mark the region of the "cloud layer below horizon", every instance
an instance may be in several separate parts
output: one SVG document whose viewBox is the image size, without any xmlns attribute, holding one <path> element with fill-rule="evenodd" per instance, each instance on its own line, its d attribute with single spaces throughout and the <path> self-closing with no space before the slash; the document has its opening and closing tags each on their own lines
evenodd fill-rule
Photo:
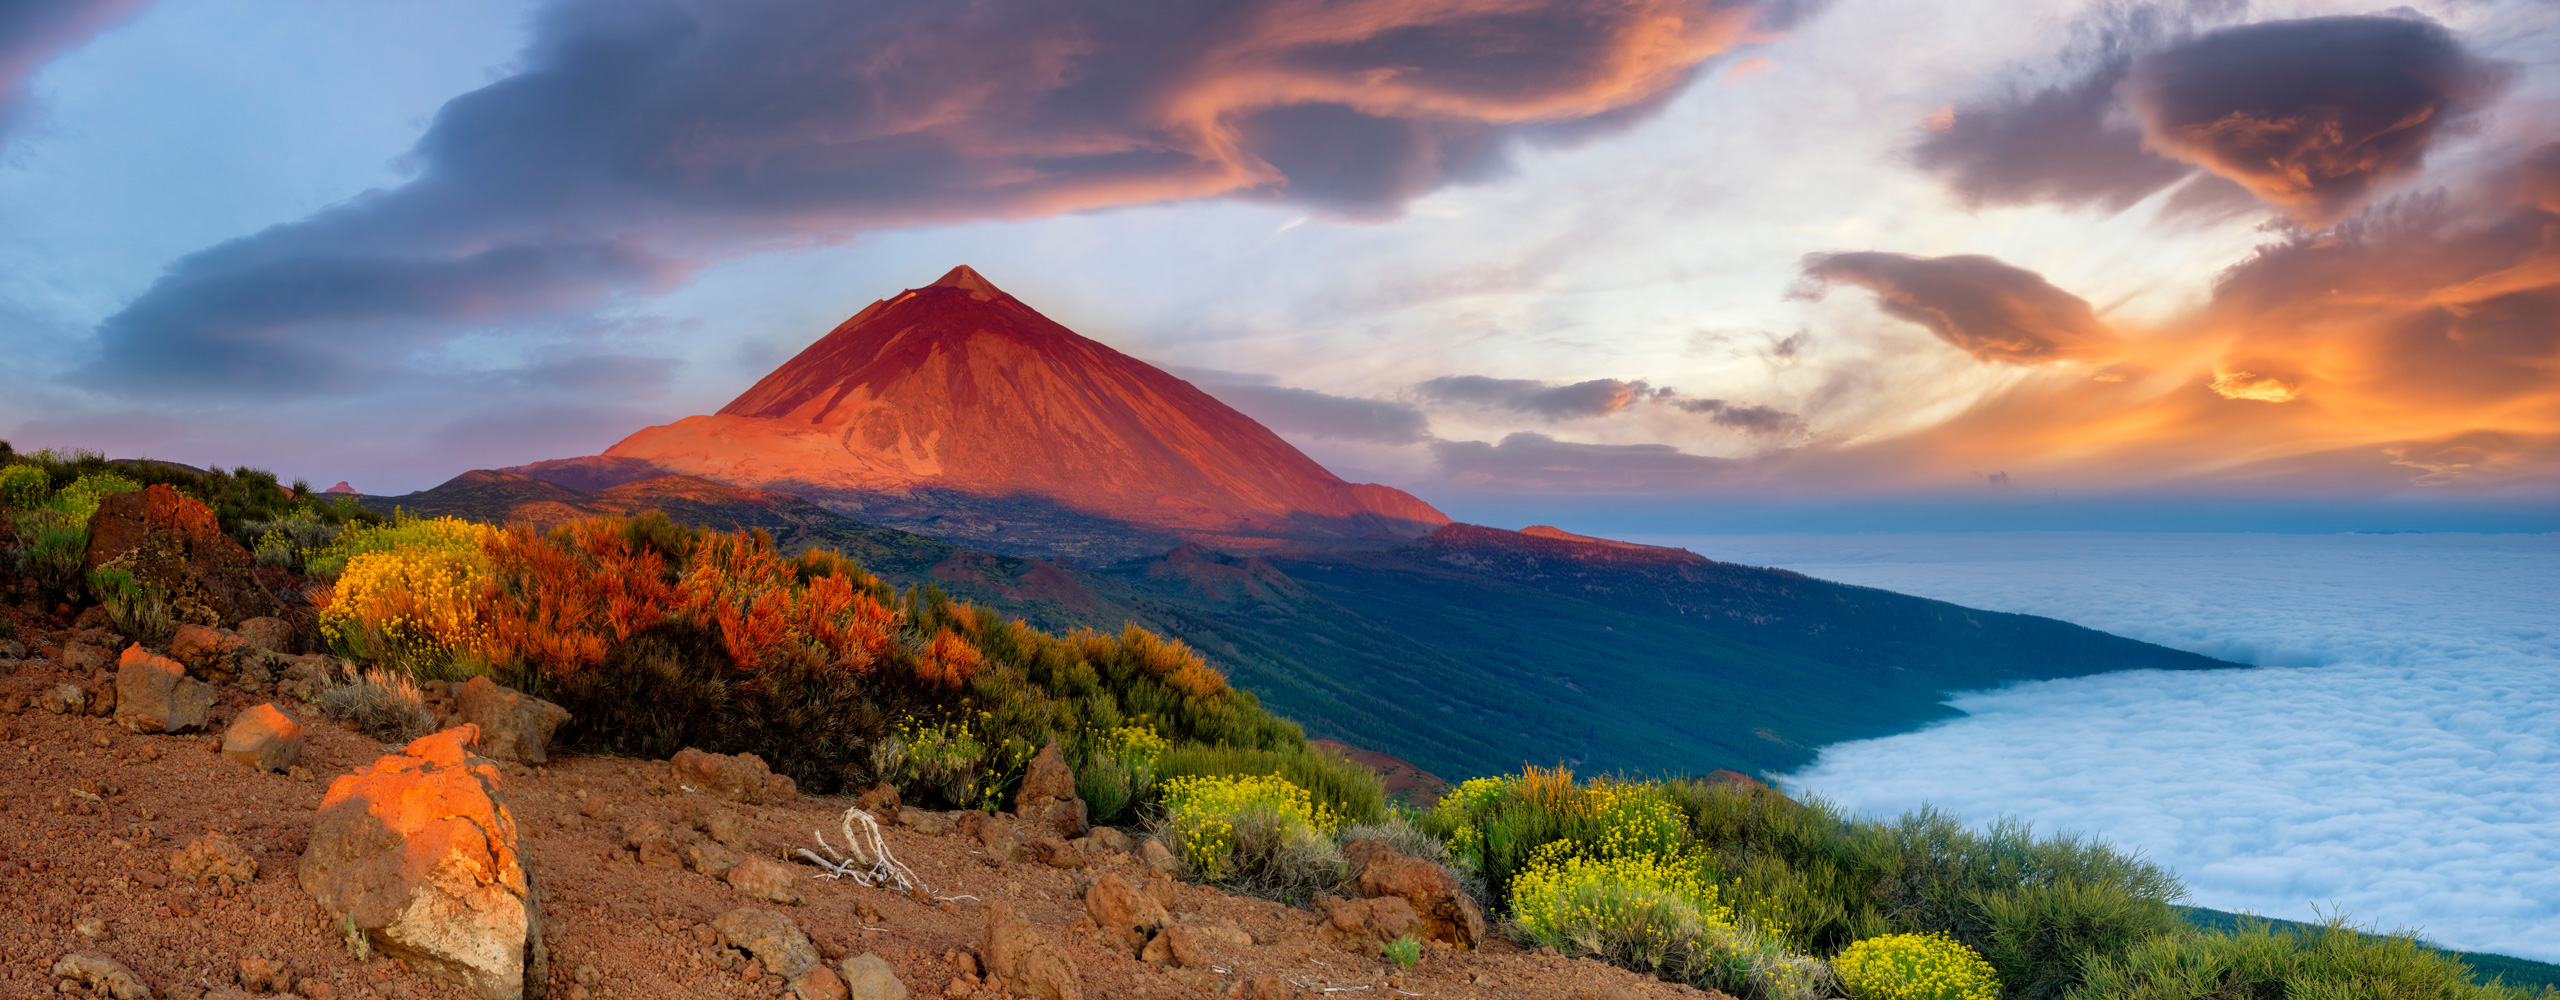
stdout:
<svg viewBox="0 0 2560 1000">
<path fill-rule="evenodd" d="M 2267 667 L 2195 673 L 2133 672 L 2028 684 L 1955 698 L 1965 716 L 1912 734 L 1834 746 L 1787 782 L 1862 812 L 1888 815 L 1930 803 L 1977 822 L 2012 813 L 2047 831 L 2076 831 L 2140 850 L 2177 871 L 2203 906 L 2314 920 L 2316 906 L 2339 906 L 2361 923 L 2418 928 L 2444 945 L 2560 962 L 2560 645 L 2549 629 L 2560 587 L 2560 535 L 2122 535 L 2090 534 L 1648 537 L 1710 556 L 2001 610 L 2050 615 L 2112 632 Z"/>
</svg>

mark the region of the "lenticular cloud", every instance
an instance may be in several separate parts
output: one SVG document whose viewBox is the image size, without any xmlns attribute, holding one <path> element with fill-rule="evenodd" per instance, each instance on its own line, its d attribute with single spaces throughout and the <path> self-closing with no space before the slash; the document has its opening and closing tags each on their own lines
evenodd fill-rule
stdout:
<svg viewBox="0 0 2560 1000">
<path fill-rule="evenodd" d="M 1786 783 L 1875 815 L 1932 803 L 1980 823 L 2003 813 L 2136 847 L 2176 869 L 2201 905 L 2304 920 L 2333 905 L 2362 923 L 2411 928 L 2446 946 L 2560 961 L 2560 697 L 2560 536 L 2370 535 L 2316 536 L 2022 534 L 1685 538 L 1669 540 L 1718 559 L 1779 565 L 1820 576 L 2002 610 L 2049 615 L 2129 636 L 2267 666 L 2211 673 L 2136 672 L 2027 684 L 1953 699 L 1966 716 L 1917 733 L 1834 746 Z"/>
</svg>

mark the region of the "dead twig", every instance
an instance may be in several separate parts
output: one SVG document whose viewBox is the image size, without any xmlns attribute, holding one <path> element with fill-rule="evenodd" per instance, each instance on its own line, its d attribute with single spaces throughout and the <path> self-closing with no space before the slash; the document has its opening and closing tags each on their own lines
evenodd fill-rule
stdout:
<svg viewBox="0 0 2560 1000">
<path fill-rule="evenodd" d="M 839 852 L 826 840 L 822 831 L 813 831 L 819 847 L 828 856 L 824 857 L 806 848 L 796 852 L 820 868 L 824 878 L 849 878 L 866 887 L 932 891 L 916 873 L 890 852 L 876 821 L 858 806 L 847 809 L 840 826 L 850 857 Z M 862 825 L 858 832 L 854 825 L 857 818 Z"/>
</svg>

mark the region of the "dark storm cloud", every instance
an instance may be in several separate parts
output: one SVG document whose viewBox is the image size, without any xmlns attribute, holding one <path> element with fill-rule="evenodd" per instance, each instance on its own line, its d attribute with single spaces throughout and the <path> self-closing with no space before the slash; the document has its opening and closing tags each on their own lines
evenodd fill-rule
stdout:
<svg viewBox="0 0 2560 1000">
<path fill-rule="evenodd" d="M 909 0 L 555 0 L 540 16 L 519 73 L 448 102 L 414 150 L 415 181 L 191 256 L 101 329 L 105 354 L 91 380 L 130 391 L 292 391 L 362 380 L 376 359 L 434 343 L 439 327 L 583 305 L 681 277 L 688 262 L 886 226 L 1029 217 L 1094 208 L 1211 197 L 1288 201 L 1355 218 L 1390 215 L 1415 194 L 1500 171 L 1516 142 L 1570 139 L 1571 126 L 1656 107 L 1709 59 L 1797 10 L 1739 0 L 1033 0 L 964 4 Z"/>
<path fill-rule="evenodd" d="M 1569 492 L 1679 492 L 1709 486 L 1726 477 L 1737 466 L 1734 461 L 1683 453 L 1668 444 L 1610 445 L 1560 441 L 1546 435 L 1522 432 L 1509 434 L 1498 443 L 1474 441 L 1435 441 L 1430 447 L 1443 479 L 1452 486 L 1478 489 Z"/>
<path fill-rule="evenodd" d="M 5 134 L 14 120 L 23 114 L 26 83 L 52 59 L 84 43 L 102 29 L 142 8 L 148 0 L 8 0 L 0 3 L 0 136 Z"/>
<path fill-rule="evenodd" d="M 1872 289 L 1885 313 L 1920 325 L 1980 360 L 2030 364 L 2045 361 L 2104 357 L 2119 341 L 2084 300 L 2045 281 L 2040 275 L 1984 255 L 1964 255 L 1928 258 L 1885 252 L 1847 252 L 1808 255 L 1802 263 L 1807 285 L 1796 294 L 1817 299 L 1833 284 L 1843 282 Z"/>
<path fill-rule="evenodd" d="M 1642 381 L 1598 379 L 1566 384 L 1520 379 L 1502 379 L 1472 375 L 1440 377 L 1416 385 L 1416 391 L 1425 398 L 1445 402 L 1467 403 L 1532 415 L 1549 420 L 1609 416 L 1663 392 Z"/>
<path fill-rule="evenodd" d="M 1763 405 L 1735 405 L 1719 399 L 1698 398 L 1673 401 L 1673 405 L 1684 411 L 1708 416 L 1711 423 L 1755 434 L 1781 434 L 1802 432 L 1805 428 L 1804 420 L 1796 414 Z"/>
<path fill-rule="evenodd" d="M 2416 170 L 2429 143 L 2446 128 L 2459 124 L 2501 90 L 2506 72 L 2471 56 L 2447 30 L 2431 22 L 2397 17 L 2328 17 L 2247 25 L 2218 31 L 2140 59 L 2125 83 L 2125 96 L 2142 120 L 2148 147 L 2224 176 L 2309 223 L 2325 224 L 2347 214 L 2380 184 Z"/>
</svg>

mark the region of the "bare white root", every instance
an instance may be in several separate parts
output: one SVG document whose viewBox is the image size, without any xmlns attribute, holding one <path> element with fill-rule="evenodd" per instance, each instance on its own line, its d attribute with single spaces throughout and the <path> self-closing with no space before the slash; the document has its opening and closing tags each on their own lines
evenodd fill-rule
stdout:
<svg viewBox="0 0 2560 1000">
<path fill-rule="evenodd" d="M 932 891 L 913 870 L 891 854 L 875 819 L 859 807 L 846 809 L 841 825 L 841 833 L 847 844 L 847 853 L 840 853 L 826 840 L 823 831 L 812 831 L 825 858 L 805 847 L 796 852 L 820 868 L 824 878 L 850 878 L 865 887 Z M 857 832 L 855 825 L 857 818 L 862 826 Z"/>
</svg>

